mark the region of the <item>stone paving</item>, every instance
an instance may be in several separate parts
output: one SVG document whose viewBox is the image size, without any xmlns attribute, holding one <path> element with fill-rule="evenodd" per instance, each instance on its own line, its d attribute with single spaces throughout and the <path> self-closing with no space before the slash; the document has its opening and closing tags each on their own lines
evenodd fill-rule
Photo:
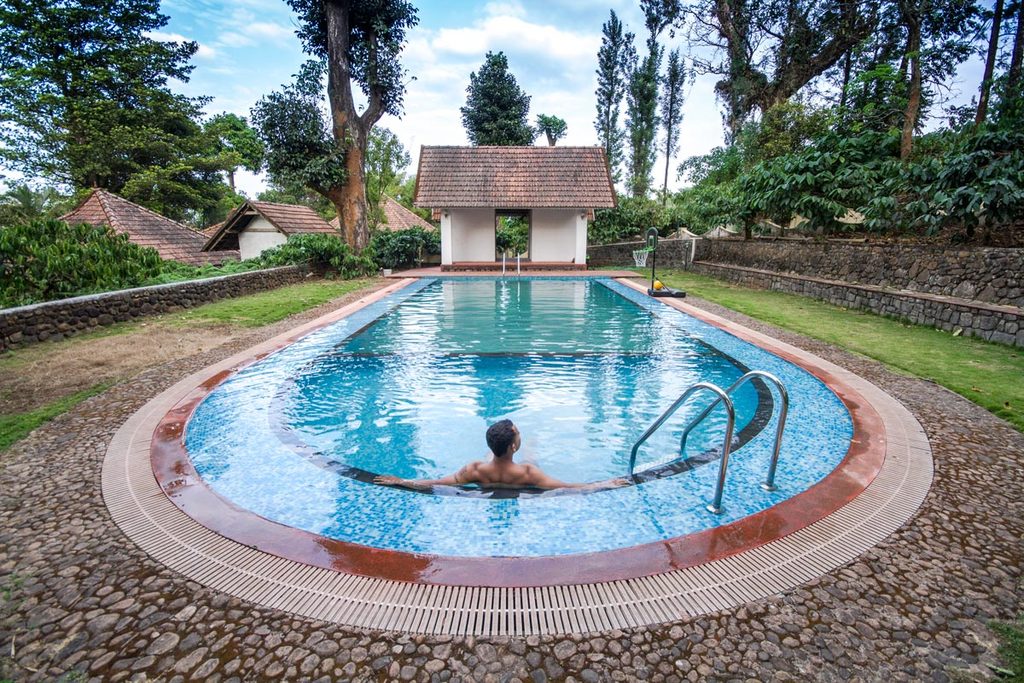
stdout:
<svg viewBox="0 0 1024 683">
<path fill-rule="evenodd" d="M 1024 436 L 980 408 L 931 383 L 898 375 L 878 364 L 797 335 L 782 332 L 706 302 L 691 302 L 801 347 L 855 371 L 901 400 L 919 419 L 931 437 L 936 469 L 935 483 L 920 513 L 891 537 L 855 561 L 796 590 L 735 609 L 655 627 L 577 636 L 486 639 L 425 637 L 347 629 L 258 607 L 202 587 L 155 563 L 125 538 L 109 517 L 100 497 L 100 466 L 110 437 L 123 421 L 157 393 L 187 374 L 325 312 L 322 308 L 292 318 L 217 349 L 150 370 L 87 401 L 15 445 L 0 461 L 0 680 L 186 680 L 529 681 L 866 680 L 982 680 L 991 677 L 997 643 L 986 625 L 989 620 L 1012 618 L 1021 607 L 1024 522 L 1024 481 L 1019 475 L 1024 449 Z"/>
</svg>

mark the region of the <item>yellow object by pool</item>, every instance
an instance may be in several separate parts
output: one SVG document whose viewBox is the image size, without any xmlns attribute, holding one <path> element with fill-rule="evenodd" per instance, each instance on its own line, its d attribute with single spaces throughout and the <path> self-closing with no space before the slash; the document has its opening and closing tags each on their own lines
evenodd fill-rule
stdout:
<svg viewBox="0 0 1024 683">
<path fill-rule="evenodd" d="M 658 290 L 660 290 L 664 288 L 664 286 L 662 282 L 658 280 L 655 280 L 653 284 L 653 289 Z"/>
</svg>

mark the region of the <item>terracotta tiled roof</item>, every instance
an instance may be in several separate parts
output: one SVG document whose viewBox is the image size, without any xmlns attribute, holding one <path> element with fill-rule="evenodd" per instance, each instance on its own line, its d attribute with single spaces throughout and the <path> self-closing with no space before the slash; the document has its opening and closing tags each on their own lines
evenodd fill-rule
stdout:
<svg viewBox="0 0 1024 683">
<path fill-rule="evenodd" d="M 434 226 L 430 223 L 405 207 L 396 200 L 388 196 L 383 196 L 383 210 L 386 228 L 392 231 L 401 230 L 416 227 L 428 230 L 435 230 Z"/>
<path fill-rule="evenodd" d="M 108 226 L 117 233 L 126 234 L 133 243 L 156 249 L 161 258 L 196 265 L 215 263 L 238 258 L 237 252 L 221 252 L 215 255 L 201 253 L 206 239 L 202 234 L 163 216 L 102 189 L 96 189 L 75 209 L 60 218 L 70 224 L 85 223 Z"/>
<path fill-rule="evenodd" d="M 210 236 L 203 249 L 207 251 L 226 249 L 237 249 L 238 240 L 237 235 L 257 216 L 261 216 L 286 236 L 303 233 L 325 233 L 337 235 L 339 232 L 313 210 L 306 206 L 254 201 L 249 200 L 235 209 L 228 217 Z"/>
<path fill-rule="evenodd" d="M 431 208 L 484 207 L 507 208 L 610 208 L 615 206 L 615 198 L 603 148 L 599 147 L 519 146 L 440 147 L 423 146 L 420 151 L 415 206 Z"/>
<path fill-rule="evenodd" d="M 434 231 L 436 227 L 402 205 L 394 199 L 386 195 L 383 198 L 383 210 L 385 222 L 381 224 L 380 228 L 392 231 L 403 230 L 415 227 Z M 329 224 L 336 229 L 340 230 L 340 217 L 334 217 Z"/>
</svg>

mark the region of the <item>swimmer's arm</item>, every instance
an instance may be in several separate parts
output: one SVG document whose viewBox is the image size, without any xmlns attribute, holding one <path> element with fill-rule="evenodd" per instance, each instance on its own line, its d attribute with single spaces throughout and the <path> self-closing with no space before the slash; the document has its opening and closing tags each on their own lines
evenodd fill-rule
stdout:
<svg viewBox="0 0 1024 683">
<path fill-rule="evenodd" d="M 526 465 L 529 480 L 527 485 L 538 488 L 545 489 L 571 488 L 582 489 L 615 488 L 625 486 L 628 482 L 624 479 L 614 479 L 600 482 L 582 483 L 576 483 L 564 482 L 548 475 L 539 468 L 533 465 Z"/>
<path fill-rule="evenodd" d="M 438 479 L 422 479 L 412 480 L 386 475 L 380 475 L 374 478 L 374 483 L 382 485 L 397 486 L 408 488 L 419 489 L 442 485 L 453 486 L 470 483 L 477 481 L 476 468 L 477 463 L 470 463 L 454 473 Z"/>
</svg>

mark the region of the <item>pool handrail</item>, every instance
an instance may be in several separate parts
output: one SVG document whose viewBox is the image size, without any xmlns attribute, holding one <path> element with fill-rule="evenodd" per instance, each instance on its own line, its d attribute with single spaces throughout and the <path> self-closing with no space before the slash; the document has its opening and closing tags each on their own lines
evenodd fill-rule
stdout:
<svg viewBox="0 0 1024 683">
<path fill-rule="evenodd" d="M 718 397 L 712 405 L 717 405 L 721 403 L 726 407 L 727 415 L 726 431 L 723 443 L 721 463 L 713 503 L 707 506 L 708 510 L 718 515 L 722 510 L 721 503 L 722 499 L 734 429 L 735 417 L 735 410 L 731 399 L 728 394 L 719 387 L 711 383 L 701 382 L 690 386 L 644 433 L 634 444 L 630 454 L 629 471 L 631 477 L 634 472 L 637 454 L 640 446 L 684 403 L 693 395 L 699 391 L 710 391 Z"/>
<path fill-rule="evenodd" d="M 779 418 L 776 431 L 772 454 L 766 479 L 761 485 L 763 489 L 770 492 L 777 490 L 774 480 L 781 449 L 782 439 L 789 407 L 789 396 L 784 384 L 775 376 L 765 371 L 753 370 L 744 374 L 725 390 L 725 394 L 730 395 L 748 381 L 756 378 L 760 378 L 774 384 L 780 394 L 781 402 Z M 688 435 L 697 424 L 707 417 L 721 400 L 720 397 L 706 407 L 704 411 L 688 423 L 682 434 L 680 442 L 680 455 L 684 451 Z"/>
</svg>

